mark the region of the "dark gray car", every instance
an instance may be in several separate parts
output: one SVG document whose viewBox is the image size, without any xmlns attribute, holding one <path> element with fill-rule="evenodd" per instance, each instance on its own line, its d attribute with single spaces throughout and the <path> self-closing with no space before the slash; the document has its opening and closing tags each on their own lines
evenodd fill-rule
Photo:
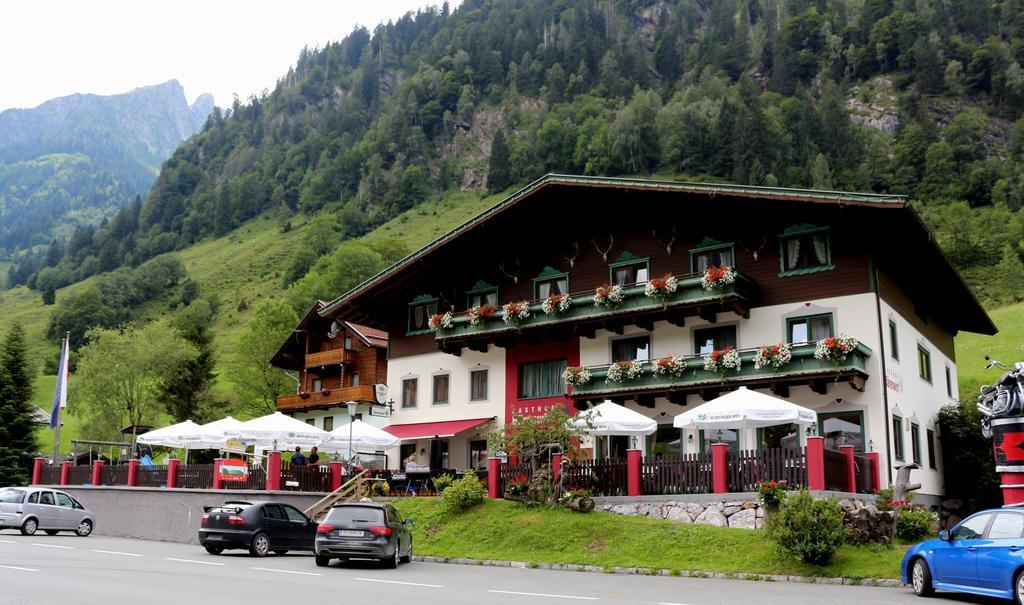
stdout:
<svg viewBox="0 0 1024 605">
<path fill-rule="evenodd" d="M 328 566 L 332 559 L 366 558 L 374 559 L 391 568 L 397 568 L 400 562 L 411 561 L 413 550 L 412 535 L 409 529 L 412 521 L 408 519 L 403 521 L 395 508 L 387 504 L 365 503 L 345 503 L 334 505 L 317 528 L 315 543 L 315 561 L 317 566 Z"/>
<path fill-rule="evenodd" d="M 19 529 L 23 535 L 33 535 L 40 529 L 51 535 L 64 531 L 73 531 L 80 536 L 89 536 L 95 527 L 95 515 L 69 494 L 48 487 L 0 488 L 0 529 Z"/>
</svg>

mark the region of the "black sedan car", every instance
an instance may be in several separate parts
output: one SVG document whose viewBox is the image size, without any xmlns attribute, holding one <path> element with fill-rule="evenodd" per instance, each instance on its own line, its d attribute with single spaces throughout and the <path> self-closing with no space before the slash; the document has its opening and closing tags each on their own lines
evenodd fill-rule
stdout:
<svg viewBox="0 0 1024 605">
<path fill-rule="evenodd" d="M 247 549 L 252 556 L 263 557 L 271 551 L 281 556 L 290 550 L 313 551 L 317 524 L 291 505 L 276 502 L 256 501 L 229 501 L 219 506 L 205 507 L 199 532 L 199 542 L 209 553 L 217 555 L 228 549 Z"/>
<path fill-rule="evenodd" d="M 342 503 L 332 507 L 323 521 L 317 526 L 315 544 L 315 564 L 322 567 L 328 566 L 332 559 L 346 560 L 350 558 L 375 559 L 394 570 L 401 562 L 411 561 L 413 551 L 412 536 L 409 528 L 411 520 L 401 520 L 396 509 L 388 504 L 359 503 Z"/>
</svg>

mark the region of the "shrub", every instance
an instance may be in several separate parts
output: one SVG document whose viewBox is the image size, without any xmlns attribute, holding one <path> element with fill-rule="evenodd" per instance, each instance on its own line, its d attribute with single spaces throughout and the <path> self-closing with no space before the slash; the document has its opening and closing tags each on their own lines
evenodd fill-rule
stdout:
<svg viewBox="0 0 1024 605">
<path fill-rule="evenodd" d="M 781 551 L 800 558 L 807 563 L 815 565 L 826 565 L 838 548 L 845 542 L 846 532 L 843 522 L 843 511 L 835 500 L 815 500 L 805 489 L 796 493 L 792 494 L 783 502 L 780 512 L 769 519 L 767 528 L 768 536 Z"/>
<path fill-rule="evenodd" d="M 485 489 L 472 471 L 467 471 L 462 478 L 454 481 L 446 487 L 441 495 L 442 505 L 447 513 L 457 513 L 468 509 L 482 502 L 485 494 Z"/>
<path fill-rule="evenodd" d="M 901 539 L 906 541 L 915 542 L 929 538 L 934 535 L 935 526 L 938 520 L 937 516 L 932 512 L 923 508 L 917 507 L 915 508 L 905 508 L 899 512 L 897 523 L 897 536 Z"/>
<path fill-rule="evenodd" d="M 455 480 L 455 477 L 451 474 L 444 474 L 437 477 L 433 480 L 434 487 L 437 493 L 440 494 L 446 490 Z"/>
</svg>

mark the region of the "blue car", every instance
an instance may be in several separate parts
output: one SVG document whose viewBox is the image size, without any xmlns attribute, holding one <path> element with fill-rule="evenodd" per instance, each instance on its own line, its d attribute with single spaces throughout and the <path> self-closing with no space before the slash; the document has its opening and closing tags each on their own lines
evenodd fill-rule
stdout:
<svg viewBox="0 0 1024 605">
<path fill-rule="evenodd" d="M 937 589 L 1013 600 L 1020 605 L 1024 605 L 1024 516 L 1024 508 L 1003 508 L 982 511 L 970 516 L 952 529 L 940 532 L 938 538 L 922 542 L 911 547 L 903 558 L 901 570 L 903 584 L 910 584 L 918 596 L 929 596 Z"/>
</svg>

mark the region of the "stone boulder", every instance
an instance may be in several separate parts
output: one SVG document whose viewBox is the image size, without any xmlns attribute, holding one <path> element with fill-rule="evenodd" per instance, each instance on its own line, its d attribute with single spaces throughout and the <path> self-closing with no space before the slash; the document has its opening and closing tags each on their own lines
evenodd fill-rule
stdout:
<svg viewBox="0 0 1024 605">
<path fill-rule="evenodd" d="M 734 528 L 749 529 L 753 530 L 756 526 L 756 513 L 754 509 L 749 508 L 747 509 L 743 509 L 735 513 L 728 517 L 728 526 Z"/>
<path fill-rule="evenodd" d="M 723 527 L 727 526 L 728 522 L 726 517 L 715 506 L 709 506 L 699 516 L 694 519 L 694 523 Z"/>
</svg>

